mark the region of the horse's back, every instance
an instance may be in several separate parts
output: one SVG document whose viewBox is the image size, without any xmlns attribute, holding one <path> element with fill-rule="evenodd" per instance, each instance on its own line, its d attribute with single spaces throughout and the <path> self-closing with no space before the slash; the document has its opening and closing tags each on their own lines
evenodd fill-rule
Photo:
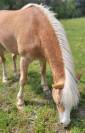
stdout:
<svg viewBox="0 0 85 133">
<path fill-rule="evenodd" d="M 41 53 L 40 50 L 43 49 L 44 45 L 46 45 L 51 44 L 51 43 L 55 45 L 54 39 L 56 42 L 56 38 L 53 29 L 44 13 L 41 11 L 39 7 L 33 6 L 29 6 L 31 7 L 26 8 L 22 10 L 22 9 L 14 11 L 2 11 L 4 12 L 0 14 L 0 41 L 2 44 L 6 44 L 5 47 L 6 48 L 11 52 L 13 53 L 17 51 L 21 54 L 21 53 L 25 53 L 28 52 L 37 56 L 38 55 Z"/>
</svg>

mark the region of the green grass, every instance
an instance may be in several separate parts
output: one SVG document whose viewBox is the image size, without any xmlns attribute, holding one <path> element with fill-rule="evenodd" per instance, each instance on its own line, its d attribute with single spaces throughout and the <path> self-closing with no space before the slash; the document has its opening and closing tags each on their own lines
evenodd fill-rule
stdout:
<svg viewBox="0 0 85 133">
<path fill-rule="evenodd" d="M 24 90 L 26 107 L 25 105 L 25 111 L 22 113 L 19 112 L 16 107 L 16 96 L 18 92 L 19 88 L 18 81 L 16 82 L 10 82 L 10 84 L 6 85 L 5 86 L 2 82 L 2 68 L 0 64 L 0 133 L 64 133 L 65 131 L 66 130 L 60 131 L 62 132 L 58 131 L 59 127 L 57 126 L 58 118 L 58 114 L 56 111 L 55 105 L 52 100 L 52 98 L 50 101 L 46 100 L 41 87 L 40 82 L 39 65 L 37 61 L 34 61 L 30 66 L 28 74 L 29 74 L 29 79 L 27 84 Z M 61 20 L 65 28 L 72 51 L 75 65 L 75 69 L 76 73 L 82 74 L 82 76 L 79 84 L 79 88 L 81 96 L 79 105 L 78 110 L 74 111 L 74 109 L 71 114 L 72 122 L 68 130 L 68 133 L 85 133 L 85 84 L 85 35 L 85 18 L 80 18 L 82 19 Z M 13 80 L 13 76 L 12 63 L 11 56 L 7 54 L 8 58 L 7 59 L 7 63 L 8 73 L 11 81 Z M 51 89 L 51 87 L 52 80 L 51 73 L 49 67 L 47 67 L 47 74 L 48 84 Z"/>
</svg>

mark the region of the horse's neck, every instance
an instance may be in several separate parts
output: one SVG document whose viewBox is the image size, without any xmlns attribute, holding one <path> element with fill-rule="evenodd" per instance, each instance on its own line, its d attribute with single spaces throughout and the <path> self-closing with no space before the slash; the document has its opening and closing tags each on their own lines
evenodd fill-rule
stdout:
<svg viewBox="0 0 85 133">
<path fill-rule="evenodd" d="M 52 28 L 49 28 L 49 24 L 48 23 L 48 28 L 44 33 L 42 30 L 41 36 L 43 40 L 44 37 L 44 42 L 43 42 L 45 54 L 50 65 L 52 71 L 54 83 L 60 82 L 61 79 L 64 83 L 65 78 L 64 67 L 64 65 L 62 55 L 59 44 L 58 40 Z M 41 29 L 43 30 L 43 28 Z M 47 34 L 46 32 L 47 30 Z"/>
<path fill-rule="evenodd" d="M 54 84 L 55 83 L 60 82 L 60 80 L 63 80 L 64 82 L 64 74 L 65 76 L 64 71 L 64 66 L 62 57 L 61 53 L 60 48 L 58 45 L 58 42 L 57 44 L 55 43 L 51 43 L 51 46 L 49 43 L 47 47 L 46 46 L 47 52 L 47 56 L 49 57 L 47 57 L 52 71 L 53 75 Z"/>
</svg>

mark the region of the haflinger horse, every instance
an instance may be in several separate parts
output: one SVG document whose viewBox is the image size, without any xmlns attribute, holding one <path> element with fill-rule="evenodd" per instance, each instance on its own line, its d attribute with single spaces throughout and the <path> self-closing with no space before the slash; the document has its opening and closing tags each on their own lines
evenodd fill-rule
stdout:
<svg viewBox="0 0 85 133">
<path fill-rule="evenodd" d="M 27 80 L 27 72 L 29 64 L 35 59 L 38 59 L 40 63 L 41 69 L 41 83 L 43 87 L 43 89 L 48 89 L 46 78 L 46 60 L 49 64 L 52 72 L 53 79 L 52 90 L 52 95 L 57 107 L 59 114 L 60 121 L 64 126 L 68 126 L 70 122 L 70 113 L 73 107 L 77 106 L 77 105 L 79 101 L 79 95 L 77 87 L 76 78 L 75 79 L 74 69 L 71 52 L 68 43 L 67 38 L 62 25 L 55 17 L 53 12 L 49 10 L 49 8 L 36 4 L 29 4 L 18 10 L 14 11 L 1 11 L 0 14 L 0 42 L 2 49 L 2 53 L 4 53 L 4 49 L 12 53 L 21 55 L 20 56 L 20 89 L 17 96 L 17 105 L 18 109 L 22 110 L 24 105 L 23 90 L 24 86 Z M 4 55 L 0 53 L 1 54 L 0 56 Z"/>
</svg>

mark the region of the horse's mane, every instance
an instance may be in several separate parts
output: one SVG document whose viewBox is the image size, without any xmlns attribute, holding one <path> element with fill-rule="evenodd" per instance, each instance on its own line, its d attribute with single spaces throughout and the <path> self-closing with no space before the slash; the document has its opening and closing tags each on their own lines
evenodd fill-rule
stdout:
<svg viewBox="0 0 85 133">
<path fill-rule="evenodd" d="M 69 108 L 77 105 L 79 101 L 79 93 L 77 89 L 77 85 L 75 76 L 74 71 L 74 67 L 73 63 L 72 56 L 69 46 L 67 38 L 65 32 L 61 23 L 55 18 L 55 14 L 51 11 L 49 9 L 46 5 L 46 7 L 41 5 L 35 4 L 28 4 L 22 8 L 22 10 L 29 7 L 34 6 L 39 8 L 47 17 L 47 18 L 51 24 L 53 28 L 57 38 L 59 42 L 60 48 L 62 52 L 63 61 L 64 61 L 65 77 L 65 84 L 63 89 L 62 90 L 62 101 L 66 107 L 67 106 Z"/>
</svg>

